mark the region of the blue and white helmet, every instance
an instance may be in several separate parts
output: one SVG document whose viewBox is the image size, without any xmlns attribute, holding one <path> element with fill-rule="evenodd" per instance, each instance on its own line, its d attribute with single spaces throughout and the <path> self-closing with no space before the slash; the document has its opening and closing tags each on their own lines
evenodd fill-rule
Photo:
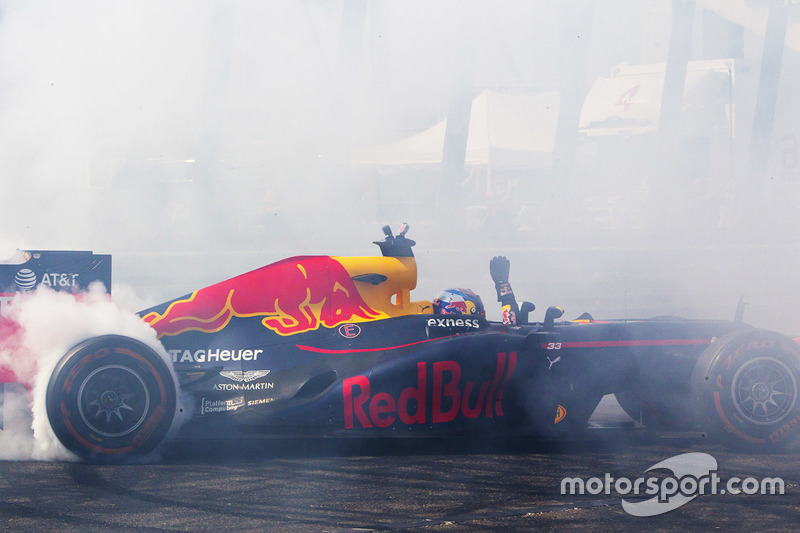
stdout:
<svg viewBox="0 0 800 533">
<path fill-rule="evenodd" d="M 480 297 L 470 289 L 456 288 L 443 290 L 432 302 L 434 314 L 463 315 L 476 315 L 485 317 L 485 309 Z"/>
</svg>

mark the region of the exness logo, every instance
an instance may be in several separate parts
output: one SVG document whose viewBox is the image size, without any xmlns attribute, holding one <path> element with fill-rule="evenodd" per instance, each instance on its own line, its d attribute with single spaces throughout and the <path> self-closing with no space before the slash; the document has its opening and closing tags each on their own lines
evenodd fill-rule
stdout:
<svg viewBox="0 0 800 533">
<path fill-rule="evenodd" d="M 650 467 L 645 471 L 664 470 L 670 471 L 673 475 L 665 476 L 642 476 L 633 480 L 625 477 L 615 478 L 607 472 L 602 478 L 595 477 L 584 480 L 580 478 L 564 478 L 561 482 L 561 495 L 574 494 L 610 495 L 614 493 L 623 497 L 621 504 L 624 510 L 631 515 L 644 517 L 658 515 L 677 509 L 700 495 L 733 494 L 784 494 L 784 481 L 780 478 L 764 478 L 760 480 L 750 477 L 745 478 L 733 477 L 724 482 L 717 473 L 717 460 L 709 454 L 695 452 L 673 456 Z"/>
</svg>

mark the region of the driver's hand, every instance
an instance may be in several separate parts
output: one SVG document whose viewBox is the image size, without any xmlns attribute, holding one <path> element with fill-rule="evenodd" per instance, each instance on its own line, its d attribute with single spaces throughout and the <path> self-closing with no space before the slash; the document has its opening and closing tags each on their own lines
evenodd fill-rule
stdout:
<svg viewBox="0 0 800 533">
<path fill-rule="evenodd" d="M 509 279 L 510 262 L 505 256 L 496 256 L 490 260 L 490 273 L 495 284 L 507 283 Z"/>
<path fill-rule="evenodd" d="M 515 301 L 513 292 L 508 281 L 510 268 L 510 262 L 505 256 L 495 256 L 490 262 L 490 272 L 496 288 L 498 301 L 504 304 L 511 303 Z"/>
</svg>

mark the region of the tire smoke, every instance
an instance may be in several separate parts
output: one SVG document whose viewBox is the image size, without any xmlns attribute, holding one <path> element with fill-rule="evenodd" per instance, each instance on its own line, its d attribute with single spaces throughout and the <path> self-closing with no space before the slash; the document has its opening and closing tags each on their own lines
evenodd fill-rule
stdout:
<svg viewBox="0 0 800 533">
<path fill-rule="evenodd" d="M 111 299 L 100 284 L 77 296 L 59 292 L 40 286 L 36 291 L 15 296 L 8 309 L 7 317 L 11 322 L 10 331 L 0 342 L 0 367 L 12 370 L 20 384 L 4 384 L 3 429 L 0 433 L 0 460 L 78 460 L 57 439 L 51 428 L 47 415 L 45 403 L 46 392 L 52 371 L 61 358 L 71 347 L 88 338 L 108 334 L 118 334 L 137 339 L 150 347 L 172 367 L 169 356 L 158 341 L 154 332 L 136 314 L 125 309 Z M 171 430 L 171 434 L 185 421 L 190 410 L 179 394 L 176 417 Z M 172 377 L 178 391 L 176 376 L 173 372 Z"/>
</svg>

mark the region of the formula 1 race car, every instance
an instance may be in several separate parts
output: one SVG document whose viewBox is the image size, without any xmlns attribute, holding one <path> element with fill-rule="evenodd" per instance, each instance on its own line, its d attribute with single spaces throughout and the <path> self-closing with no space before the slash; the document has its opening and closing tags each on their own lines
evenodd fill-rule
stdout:
<svg viewBox="0 0 800 533">
<path fill-rule="evenodd" d="M 90 461 L 112 461 L 148 453 L 164 440 L 175 416 L 177 393 L 188 395 L 195 411 L 181 433 L 196 437 L 226 435 L 362 437 L 475 436 L 572 438 L 581 433 L 603 395 L 614 393 L 627 413 L 643 426 L 655 430 L 700 429 L 725 442 L 756 450 L 785 446 L 800 426 L 800 347 L 786 336 L 749 327 L 740 320 L 714 321 L 661 318 L 642 320 L 596 320 L 586 313 L 574 321 L 560 321 L 562 310 L 549 307 L 542 322 L 528 323 L 531 303 L 516 309 L 516 323 L 489 322 L 474 305 L 451 315 L 431 301 L 412 301 L 410 293 L 417 283 L 416 264 L 406 226 L 395 236 L 386 226 L 381 257 L 302 256 L 282 260 L 140 312 L 141 318 L 153 328 L 169 359 L 140 341 L 116 335 L 88 338 L 68 351 L 53 370 L 46 396 L 48 418 L 57 437 L 68 449 Z M 507 279 L 497 299 L 508 302 Z"/>
</svg>

